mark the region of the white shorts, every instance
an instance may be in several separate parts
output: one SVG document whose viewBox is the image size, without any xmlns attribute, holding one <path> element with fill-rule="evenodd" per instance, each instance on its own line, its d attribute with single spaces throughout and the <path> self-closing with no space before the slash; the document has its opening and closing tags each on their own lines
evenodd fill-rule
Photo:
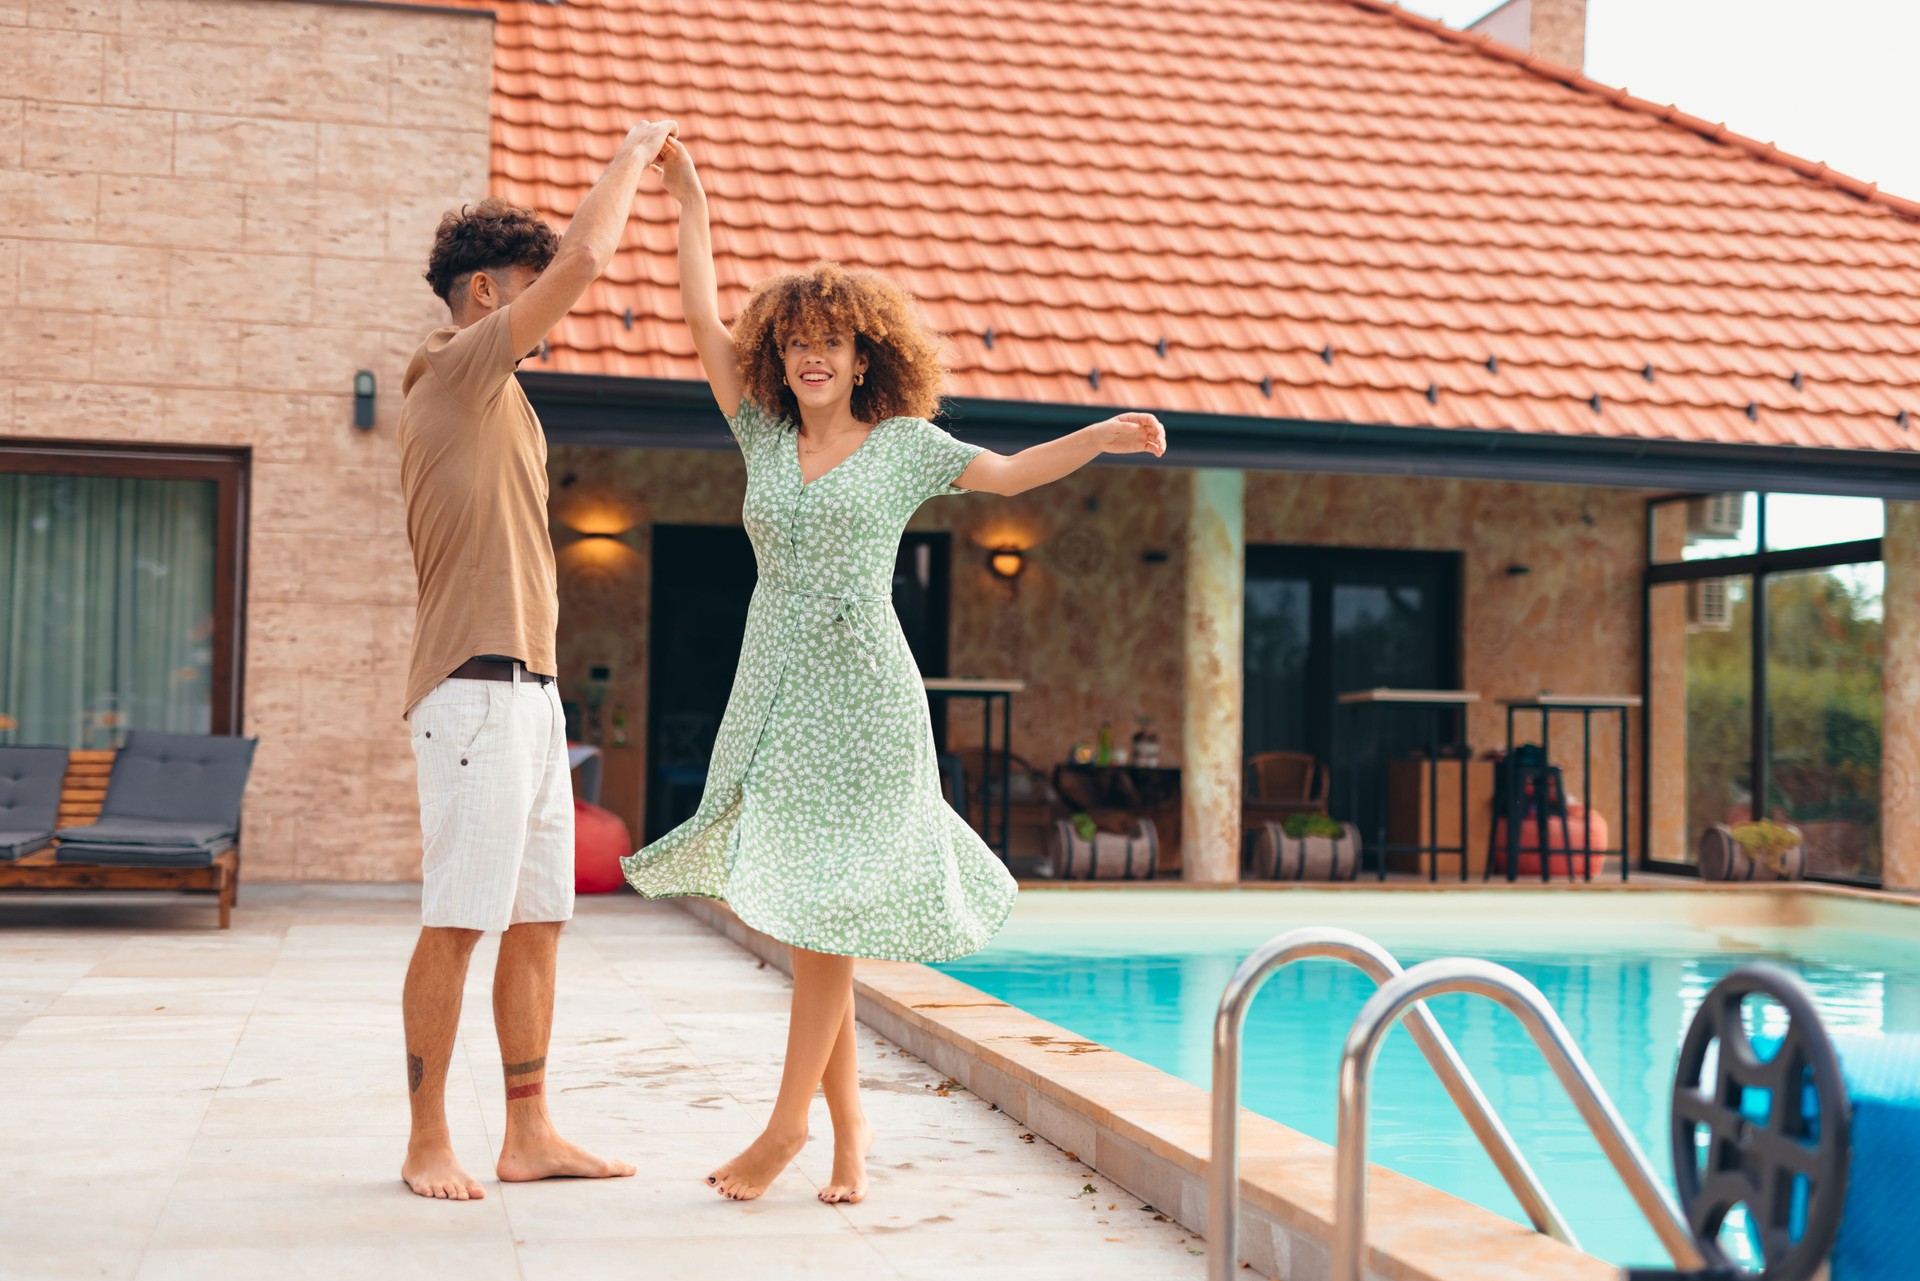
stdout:
<svg viewBox="0 0 1920 1281">
<path fill-rule="evenodd" d="M 564 921 L 572 917 L 574 898 L 574 820 L 563 713 L 555 684 L 529 679 L 514 681 L 446 679 L 416 705 L 408 718 L 417 765 L 424 847 L 422 910 L 423 925 L 497 931 L 522 922 Z"/>
</svg>

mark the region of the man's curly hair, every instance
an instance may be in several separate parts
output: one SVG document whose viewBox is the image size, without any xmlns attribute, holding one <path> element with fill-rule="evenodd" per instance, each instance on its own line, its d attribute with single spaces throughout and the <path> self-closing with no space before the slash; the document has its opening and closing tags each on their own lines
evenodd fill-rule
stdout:
<svg viewBox="0 0 1920 1281">
<path fill-rule="evenodd" d="M 852 391 L 851 411 L 858 420 L 875 423 L 896 417 L 931 418 L 937 412 L 947 377 L 941 339 L 902 288 L 878 273 L 848 271 L 831 262 L 819 262 L 806 272 L 781 274 L 757 284 L 732 327 L 736 356 L 745 397 L 791 421 L 797 420 L 797 402 L 784 380 L 783 348 L 795 336 L 812 341 L 839 330 L 855 334 L 856 352 L 869 358 L 863 382 Z"/>
<path fill-rule="evenodd" d="M 477 204 L 446 212 L 438 225 L 425 276 L 434 293 L 451 306 L 451 298 L 469 276 L 477 272 L 497 272 L 519 264 L 541 272 L 551 263 L 559 243 L 556 233 L 537 212 L 490 197 Z"/>
</svg>

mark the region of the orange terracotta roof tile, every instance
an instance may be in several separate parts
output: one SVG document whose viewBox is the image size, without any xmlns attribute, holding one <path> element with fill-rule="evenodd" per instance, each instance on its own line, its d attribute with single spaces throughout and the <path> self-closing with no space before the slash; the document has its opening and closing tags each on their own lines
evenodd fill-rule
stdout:
<svg viewBox="0 0 1920 1281">
<path fill-rule="evenodd" d="M 887 272 L 909 288 L 950 338 L 957 395 L 1253 416 L 1649 439 L 1910 450 L 1920 410 L 1920 206 L 1699 119 L 1373 0 L 1193 0 L 1179 8 L 1131 0 L 818 0 L 802 7 L 765 0 L 450 0 L 495 11 L 494 191 L 565 221 L 633 119 L 673 114 L 696 155 L 711 197 L 725 311 L 761 276 L 826 257 Z M 552 338 L 546 370 L 696 379 L 700 368 L 679 319 L 670 201 L 646 192 L 615 264 Z"/>
</svg>

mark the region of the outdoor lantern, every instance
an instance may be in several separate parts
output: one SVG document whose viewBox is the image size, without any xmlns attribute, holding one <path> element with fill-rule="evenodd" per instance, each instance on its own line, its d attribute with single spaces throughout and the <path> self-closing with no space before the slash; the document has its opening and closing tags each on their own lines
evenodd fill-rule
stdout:
<svg viewBox="0 0 1920 1281">
<path fill-rule="evenodd" d="M 988 567 L 995 576 L 1008 581 L 1015 580 L 1024 569 L 1024 552 L 1016 546 L 1003 546 L 992 551 L 988 558 Z"/>
<path fill-rule="evenodd" d="M 354 424 L 357 428 L 370 429 L 374 426 L 374 404 L 376 385 L 375 377 L 371 370 L 359 370 L 354 377 Z"/>
</svg>

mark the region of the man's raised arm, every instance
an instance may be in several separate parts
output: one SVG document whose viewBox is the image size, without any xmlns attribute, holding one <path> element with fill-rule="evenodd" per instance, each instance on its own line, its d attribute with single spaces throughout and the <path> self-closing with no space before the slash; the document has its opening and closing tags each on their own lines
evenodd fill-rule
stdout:
<svg viewBox="0 0 1920 1281">
<path fill-rule="evenodd" d="M 516 352 L 532 352 L 584 294 L 587 288 L 604 271 L 616 251 L 639 184 L 678 125 L 672 120 L 638 123 L 630 131 L 603 174 L 580 204 L 549 265 L 509 308 L 513 347 Z"/>
</svg>

